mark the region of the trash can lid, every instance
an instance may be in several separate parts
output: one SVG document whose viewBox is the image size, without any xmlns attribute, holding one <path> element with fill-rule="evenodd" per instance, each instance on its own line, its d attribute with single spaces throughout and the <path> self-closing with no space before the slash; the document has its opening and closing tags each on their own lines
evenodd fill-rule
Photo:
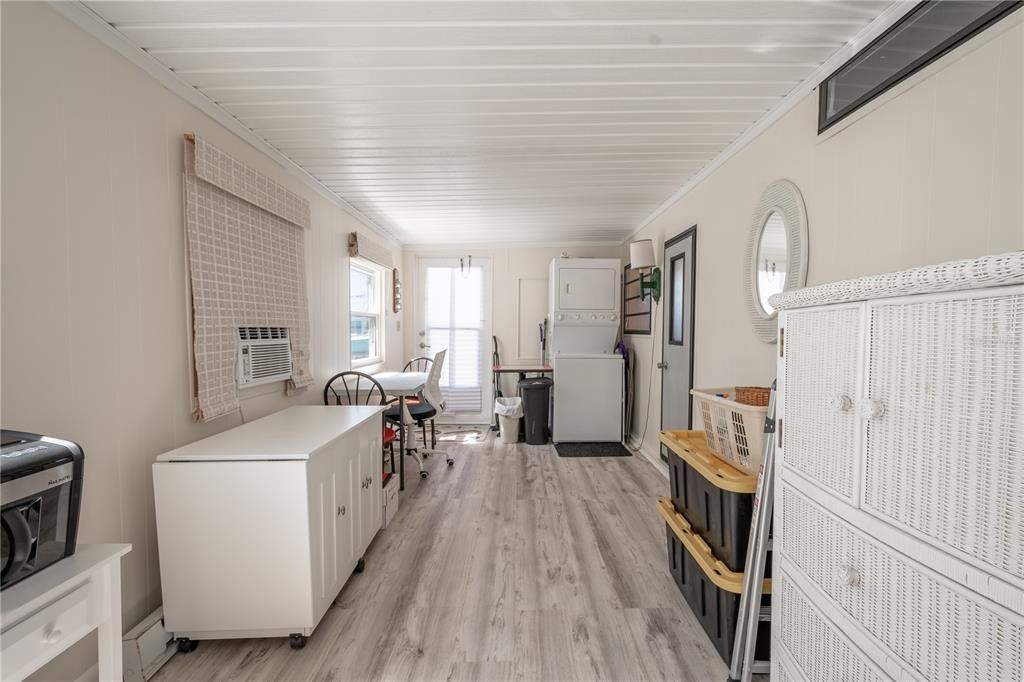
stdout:
<svg viewBox="0 0 1024 682">
<path fill-rule="evenodd" d="M 546 387 L 553 385 L 553 379 L 546 377 L 535 377 L 531 378 L 522 379 L 519 383 L 520 389 L 530 389 Z"/>
</svg>

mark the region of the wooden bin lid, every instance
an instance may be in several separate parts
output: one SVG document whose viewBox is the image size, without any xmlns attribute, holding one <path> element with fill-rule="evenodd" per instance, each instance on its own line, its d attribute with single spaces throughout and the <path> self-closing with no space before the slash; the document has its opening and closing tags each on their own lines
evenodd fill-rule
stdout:
<svg viewBox="0 0 1024 682">
<path fill-rule="evenodd" d="M 716 455 L 708 448 L 705 433 L 701 431 L 678 430 L 680 431 L 660 431 L 661 442 L 719 489 L 739 493 L 755 493 L 757 485 L 757 477 L 739 469 L 732 464 Z"/>
<path fill-rule="evenodd" d="M 681 542 L 687 551 L 695 560 L 714 585 L 731 593 L 742 594 L 744 581 L 744 573 L 732 571 L 712 553 L 711 549 L 701 537 L 695 533 L 687 520 L 675 510 L 670 499 L 665 497 L 658 497 L 657 504 L 659 513 Z M 771 594 L 771 579 L 764 579 L 763 584 L 763 594 Z"/>
</svg>

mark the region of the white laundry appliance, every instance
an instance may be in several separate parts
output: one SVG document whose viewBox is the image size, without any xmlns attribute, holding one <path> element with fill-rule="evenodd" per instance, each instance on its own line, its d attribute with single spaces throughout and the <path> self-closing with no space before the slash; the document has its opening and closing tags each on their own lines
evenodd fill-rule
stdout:
<svg viewBox="0 0 1024 682">
<path fill-rule="evenodd" d="M 549 331 L 548 356 L 554 370 L 553 425 L 553 442 L 618 442 L 622 441 L 624 393 L 624 357 L 614 352 L 621 316 L 620 274 L 621 262 L 617 259 L 560 258 L 552 260 L 549 276 Z"/>
</svg>

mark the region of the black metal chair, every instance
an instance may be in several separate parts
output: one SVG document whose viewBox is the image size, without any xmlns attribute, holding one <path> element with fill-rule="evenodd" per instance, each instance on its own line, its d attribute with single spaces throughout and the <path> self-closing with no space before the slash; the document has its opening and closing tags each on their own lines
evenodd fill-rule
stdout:
<svg viewBox="0 0 1024 682">
<path fill-rule="evenodd" d="M 325 405 L 388 405 L 387 396 L 379 382 L 370 375 L 354 371 L 346 371 L 337 374 L 330 378 L 324 388 L 323 397 Z M 397 438 L 397 432 L 385 424 L 383 428 L 383 445 L 387 447 L 390 455 L 390 468 L 392 474 L 396 472 L 393 443 Z M 385 412 L 385 419 L 392 422 L 396 421 Z M 400 422 L 397 428 L 402 428 Z"/>
</svg>

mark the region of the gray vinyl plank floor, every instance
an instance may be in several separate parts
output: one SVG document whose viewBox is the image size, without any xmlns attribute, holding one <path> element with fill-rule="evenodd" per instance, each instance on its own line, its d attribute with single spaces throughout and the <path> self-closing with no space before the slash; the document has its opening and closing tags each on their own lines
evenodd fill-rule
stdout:
<svg viewBox="0 0 1024 682">
<path fill-rule="evenodd" d="M 156 681 L 200 680 L 725 680 L 728 672 L 670 578 L 667 566 L 664 526 L 655 510 L 655 497 L 667 493 L 667 482 L 644 457 L 559 458 L 551 446 L 504 445 L 489 434 L 483 442 L 445 442 L 457 460 L 452 469 L 437 455 L 426 461 L 431 477 L 421 481 L 415 474 L 415 462 L 407 459 L 408 486 L 393 524 L 377 536 L 366 555 L 366 572 L 352 576 L 302 651 L 290 649 L 286 639 L 203 641 L 194 653 L 174 656 L 158 674 Z"/>
</svg>

